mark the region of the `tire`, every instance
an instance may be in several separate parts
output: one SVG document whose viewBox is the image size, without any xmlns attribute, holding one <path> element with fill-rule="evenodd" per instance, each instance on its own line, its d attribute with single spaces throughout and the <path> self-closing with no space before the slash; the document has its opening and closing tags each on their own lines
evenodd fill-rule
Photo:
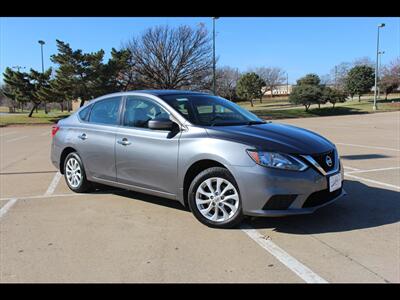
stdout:
<svg viewBox="0 0 400 300">
<path fill-rule="evenodd" d="M 233 228 L 238 226 L 243 220 L 242 203 L 238 186 L 234 178 L 227 169 L 220 167 L 213 167 L 200 172 L 193 180 L 188 191 L 188 201 L 190 209 L 196 218 L 202 223 L 210 227 L 219 228 Z M 211 189 L 209 188 L 211 184 Z"/>
<path fill-rule="evenodd" d="M 79 155 L 75 152 L 70 152 L 67 156 L 64 162 L 64 177 L 67 184 L 69 188 L 73 191 L 77 193 L 83 193 L 91 191 L 92 187 L 92 183 L 87 180 L 86 175 L 82 161 Z M 73 174 L 77 174 L 75 175 L 76 180 L 72 180 Z M 80 174 L 80 180 L 78 178 Z"/>
</svg>

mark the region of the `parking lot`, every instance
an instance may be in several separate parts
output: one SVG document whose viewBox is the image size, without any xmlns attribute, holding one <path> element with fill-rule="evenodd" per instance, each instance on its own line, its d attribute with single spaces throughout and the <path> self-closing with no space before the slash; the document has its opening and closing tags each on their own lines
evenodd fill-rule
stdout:
<svg viewBox="0 0 400 300">
<path fill-rule="evenodd" d="M 50 126 L 11 126 L 0 129 L 0 187 L 0 282 L 260 282 L 264 283 L 343 282 L 400 282 L 400 112 L 372 114 L 285 120 L 278 121 L 310 129 L 327 137 L 337 145 L 345 170 L 345 189 L 349 195 L 309 215 L 274 218 L 253 218 L 246 221 L 241 228 L 229 230 L 211 229 L 198 222 L 190 212 L 174 201 L 117 189 L 103 189 L 91 194 L 74 194 L 68 188 L 64 180 L 50 162 Z"/>
</svg>

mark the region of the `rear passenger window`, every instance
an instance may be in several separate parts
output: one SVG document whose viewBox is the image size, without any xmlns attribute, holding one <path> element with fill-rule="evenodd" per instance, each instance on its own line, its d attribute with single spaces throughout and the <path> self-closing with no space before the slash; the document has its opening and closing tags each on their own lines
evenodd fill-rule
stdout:
<svg viewBox="0 0 400 300">
<path fill-rule="evenodd" d="M 121 97 L 115 97 L 107 99 L 95 103 L 89 117 L 89 122 L 105 124 L 110 125 L 116 125 L 118 122 L 119 106 L 120 108 Z"/>
<path fill-rule="evenodd" d="M 90 105 L 80 111 L 79 114 L 79 118 L 84 121 L 88 121 L 89 116 L 91 108 L 92 108 L 92 105 Z"/>
</svg>

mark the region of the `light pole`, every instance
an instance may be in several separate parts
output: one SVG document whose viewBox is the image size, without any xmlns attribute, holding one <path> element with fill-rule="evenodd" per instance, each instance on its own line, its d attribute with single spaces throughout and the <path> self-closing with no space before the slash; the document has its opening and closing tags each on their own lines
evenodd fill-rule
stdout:
<svg viewBox="0 0 400 300">
<path fill-rule="evenodd" d="M 382 55 L 386 52 L 384 51 L 380 51 L 378 52 L 379 56 L 379 60 L 378 75 L 378 94 L 377 99 L 380 100 L 380 89 L 379 85 L 380 83 L 381 65 Z"/>
<path fill-rule="evenodd" d="M 212 18 L 213 20 L 213 93 L 215 96 L 216 92 L 216 66 L 215 49 L 215 20 L 219 18 L 218 17 L 214 17 Z"/>
<path fill-rule="evenodd" d="M 38 42 L 41 46 L 41 54 L 42 70 L 42 74 L 44 73 L 44 69 L 43 54 L 43 45 L 46 43 L 42 40 L 39 40 Z"/>
<path fill-rule="evenodd" d="M 42 40 L 39 40 L 38 42 L 41 46 L 41 54 L 42 70 L 42 75 L 44 75 L 44 69 L 43 54 L 43 45 L 46 43 Z M 44 106 L 46 115 L 47 113 L 47 106 L 45 101 Z"/>
<path fill-rule="evenodd" d="M 377 75 L 378 69 L 379 49 L 379 38 L 380 28 L 382 28 L 386 25 L 383 23 L 382 23 L 378 25 L 377 32 L 377 45 L 376 58 L 375 75 L 375 80 L 374 95 L 374 99 L 373 110 L 377 110 L 377 102 L 376 104 L 377 96 L 377 79 L 378 73 Z"/>
<path fill-rule="evenodd" d="M 287 92 L 287 97 L 289 94 L 289 89 L 288 76 L 288 72 L 286 72 L 286 78 Z"/>
</svg>

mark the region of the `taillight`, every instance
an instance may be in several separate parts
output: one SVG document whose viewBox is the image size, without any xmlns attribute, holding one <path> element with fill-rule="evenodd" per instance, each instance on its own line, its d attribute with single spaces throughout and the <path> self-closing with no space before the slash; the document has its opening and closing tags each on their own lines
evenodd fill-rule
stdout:
<svg viewBox="0 0 400 300">
<path fill-rule="evenodd" d="M 53 125 L 52 127 L 51 136 L 54 137 L 56 133 L 57 133 L 60 128 L 58 125 Z"/>
</svg>

